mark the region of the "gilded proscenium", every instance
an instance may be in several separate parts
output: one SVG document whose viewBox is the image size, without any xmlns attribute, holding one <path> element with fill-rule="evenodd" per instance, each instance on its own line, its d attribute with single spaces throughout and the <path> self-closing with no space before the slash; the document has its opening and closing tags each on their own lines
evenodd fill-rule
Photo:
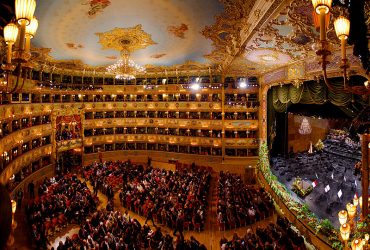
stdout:
<svg viewBox="0 0 370 250">
<path fill-rule="evenodd" d="M 131 53 L 137 50 L 144 49 L 149 46 L 156 44 L 157 43 L 152 40 L 151 35 L 142 30 L 142 26 L 140 24 L 133 27 L 127 28 L 115 28 L 109 31 L 101 33 L 96 33 L 99 37 L 99 42 L 102 46 L 103 49 L 112 49 L 120 51 L 125 50 Z"/>
</svg>

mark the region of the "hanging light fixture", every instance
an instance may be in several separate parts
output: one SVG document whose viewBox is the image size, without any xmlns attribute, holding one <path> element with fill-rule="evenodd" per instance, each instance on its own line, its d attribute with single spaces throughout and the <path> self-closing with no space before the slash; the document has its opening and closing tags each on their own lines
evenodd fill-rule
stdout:
<svg viewBox="0 0 370 250">
<path fill-rule="evenodd" d="M 125 50 L 121 51 L 121 57 L 115 64 L 111 65 L 106 68 L 107 72 L 111 74 L 114 74 L 116 79 L 126 80 L 130 80 L 135 79 L 137 73 L 141 73 L 145 72 L 145 68 L 137 64 L 131 59 L 130 58 L 129 52 Z"/>
<path fill-rule="evenodd" d="M 328 79 L 327 74 L 327 65 L 329 64 L 328 57 L 331 53 L 327 39 L 326 35 L 328 24 L 329 19 L 327 18 L 330 13 L 332 4 L 332 0 L 312 0 L 312 4 L 315 12 L 319 15 L 320 39 L 320 47 L 315 53 L 322 58 L 320 62 L 322 66 L 323 74 L 325 83 L 329 89 L 333 89 L 333 88 Z M 344 90 L 351 93 L 358 94 L 369 94 L 369 90 L 365 86 L 353 88 L 355 87 L 348 87 L 347 70 L 349 67 L 347 58 L 346 57 L 346 42 L 349 35 L 350 29 L 350 20 L 343 16 L 339 16 L 334 22 L 334 26 L 337 37 L 341 40 L 341 50 L 342 62 L 341 66 L 344 82 Z M 317 25 L 317 21 L 314 17 L 315 25 Z"/>
<path fill-rule="evenodd" d="M 23 73 L 23 81 L 22 88 L 24 83 L 24 82 L 30 75 L 31 65 L 27 63 L 31 57 L 30 50 L 30 40 L 35 34 L 37 29 L 38 23 L 37 19 L 33 17 L 36 7 L 36 0 L 15 0 L 15 5 L 16 23 L 10 23 L 4 27 L 4 39 L 8 47 L 6 64 L 2 64 L 2 68 L 5 72 L 6 81 L 1 86 L 0 92 L 12 93 L 16 91 L 19 85 L 19 81 Z M 13 88 L 9 91 L 12 72 L 17 68 L 18 66 L 18 74 Z M 14 46 L 17 40 L 18 42 L 14 48 L 13 52 L 13 44 Z"/>
</svg>

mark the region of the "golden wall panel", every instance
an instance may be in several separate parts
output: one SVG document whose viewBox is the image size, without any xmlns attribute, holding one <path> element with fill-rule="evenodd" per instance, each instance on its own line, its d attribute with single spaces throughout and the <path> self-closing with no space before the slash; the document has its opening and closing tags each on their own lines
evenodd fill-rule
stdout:
<svg viewBox="0 0 370 250">
<path fill-rule="evenodd" d="M 209 102 L 93 102 L 95 103 L 89 102 L 84 103 L 85 111 L 86 112 L 90 110 L 93 111 L 107 111 L 111 110 L 128 111 L 140 110 L 145 111 L 153 111 L 157 110 L 164 111 L 179 111 L 200 112 L 221 111 L 221 103 Z"/>
<path fill-rule="evenodd" d="M 12 161 L 4 170 L 1 174 L 0 177 L 0 183 L 1 183 L 5 184 L 13 174 L 18 172 L 19 171 L 24 167 L 30 164 L 34 161 L 39 159 L 52 153 L 52 145 L 47 145 L 35 149 L 25 153 L 21 155 Z"/>
<path fill-rule="evenodd" d="M 259 144 L 258 145 L 258 140 L 253 138 L 225 138 L 225 145 L 226 147 L 239 148 L 237 147 L 243 148 L 247 147 L 248 148 L 258 148 Z"/>
<path fill-rule="evenodd" d="M 103 135 L 99 136 L 85 137 L 84 145 L 87 146 L 95 144 L 99 144 L 119 142 L 134 142 L 153 143 L 168 144 L 184 145 L 199 146 L 212 146 L 217 147 L 221 146 L 221 138 L 209 138 L 180 136 L 164 135 L 156 135 L 138 134 L 133 135 Z"/>
<path fill-rule="evenodd" d="M 83 143 L 82 139 L 76 139 L 72 140 L 68 140 L 64 141 L 56 142 L 56 147 L 58 152 L 61 152 L 66 151 L 71 149 L 80 148 L 83 146 L 82 141 Z"/>
<path fill-rule="evenodd" d="M 12 104 L 10 105 L 4 105 L 0 106 L 0 120 L 13 119 L 21 118 L 24 117 L 35 116 L 43 114 L 50 113 L 51 112 L 53 108 L 53 104 Z M 54 106 L 58 106 L 56 105 L 54 104 Z"/>
<path fill-rule="evenodd" d="M 14 132 L 0 140 L 0 150 L 1 154 L 2 152 L 10 150 L 17 145 L 22 144 L 31 140 L 45 136 L 51 135 L 52 131 L 51 126 L 51 124 L 45 124 L 36 126 L 24 129 Z"/>
<path fill-rule="evenodd" d="M 222 120 L 208 120 L 186 119 L 164 118 L 107 118 L 105 119 L 91 119 L 85 120 L 85 129 L 98 128 L 123 127 L 159 127 L 178 128 L 201 129 L 207 129 L 222 130 Z M 235 130 L 258 130 L 258 120 L 225 120 L 225 128 Z"/>
</svg>

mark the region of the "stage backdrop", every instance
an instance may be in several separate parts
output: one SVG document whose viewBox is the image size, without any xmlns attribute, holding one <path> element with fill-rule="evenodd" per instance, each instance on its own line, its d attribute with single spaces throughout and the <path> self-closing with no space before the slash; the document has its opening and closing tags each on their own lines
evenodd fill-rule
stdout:
<svg viewBox="0 0 370 250">
<path fill-rule="evenodd" d="M 324 140 L 330 129 L 343 129 L 346 121 L 341 119 L 321 119 L 304 116 L 296 115 L 290 113 L 288 116 L 288 149 L 289 153 L 292 148 L 294 153 L 299 152 L 308 151 L 310 146 L 310 141 L 315 145 L 319 139 Z"/>
</svg>

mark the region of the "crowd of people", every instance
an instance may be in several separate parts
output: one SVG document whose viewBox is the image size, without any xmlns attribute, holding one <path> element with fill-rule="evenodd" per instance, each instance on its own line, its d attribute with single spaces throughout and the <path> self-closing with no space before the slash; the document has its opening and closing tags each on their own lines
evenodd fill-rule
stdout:
<svg viewBox="0 0 370 250">
<path fill-rule="evenodd" d="M 133 164 L 129 161 L 104 162 L 91 164 L 82 168 L 82 174 L 85 179 L 91 181 L 94 191 L 90 192 L 86 182 L 79 180 L 75 174 L 71 174 L 45 179 L 38 189 L 39 197 L 32 196 L 26 207 L 27 219 L 31 228 L 31 232 L 38 249 L 46 248 L 49 243 L 48 236 L 53 232 L 69 223 L 79 224 L 79 232 L 59 243 L 55 250 L 74 249 L 95 249 L 99 250 L 134 249 L 166 249 L 202 250 L 207 248 L 193 237 L 186 241 L 183 234 L 184 229 L 202 230 L 204 226 L 207 204 L 207 195 L 211 178 L 211 169 L 197 167 L 193 164 L 175 171 L 153 168 L 148 159 L 148 167 Z M 243 184 L 241 176 L 227 172 L 220 172 L 217 187 L 217 219 L 219 226 L 223 226 L 223 230 L 244 226 L 269 216 L 273 210 L 272 202 L 264 190 L 252 188 Z M 280 249 L 284 250 L 293 249 L 306 250 L 303 237 L 293 229 L 287 219 L 278 217 L 277 222 L 264 227 L 257 227 L 254 233 L 250 228 L 242 238 L 236 232 L 231 239 L 221 238 L 220 244 L 221 250 L 236 249 Z M 112 208 L 114 191 L 118 186 L 122 187 L 119 193 L 120 200 L 123 206 L 146 217 L 145 223 L 141 225 L 138 220 L 131 218 L 127 210 L 123 213 Z M 98 190 L 103 191 L 109 198 L 107 208 L 96 211 L 98 200 L 96 195 Z M 156 223 L 162 223 L 170 228 L 174 229 L 173 234 L 163 233 Z M 148 222 L 152 222 L 153 226 L 149 227 Z"/>
<path fill-rule="evenodd" d="M 275 249 L 284 250 L 303 250 L 307 249 L 305 245 L 303 237 L 292 228 L 289 222 L 286 218 L 279 217 L 276 224 L 271 223 L 266 228 L 258 227 L 254 234 L 251 229 L 248 229 L 244 237 L 240 237 L 237 233 L 234 234 L 232 239 L 228 240 L 226 238 L 222 238 L 220 241 L 221 250 L 239 249 L 241 250 L 245 249 L 247 250 L 251 249 L 258 250 L 271 250 Z"/>
<path fill-rule="evenodd" d="M 244 184 L 240 175 L 220 171 L 220 174 L 217 186 L 217 220 L 220 230 L 233 229 L 239 227 L 245 226 L 259 220 L 263 219 L 271 214 L 273 210 L 273 204 L 266 192 L 261 187 L 260 189 L 250 188 Z"/>
<path fill-rule="evenodd" d="M 60 227 L 64 226 L 68 223 L 74 223 L 78 224 L 86 218 L 91 213 L 95 211 L 98 202 L 97 197 L 93 197 L 85 182 L 81 182 L 76 175 L 68 174 L 62 177 L 58 176 L 49 179 L 45 179 L 39 187 L 39 196 L 30 200 L 26 207 L 26 214 L 28 222 L 31 228 L 31 234 L 38 248 L 44 248 L 48 242 L 48 237 L 52 232 L 57 231 Z"/>
<path fill-rule="evenodd" d="M 94 213 L 91 219 L 86 219 L 81 225 L 79 232 L 71 237 L 67 237 L 64 243 L 60 240 L 57 250 L 70 249 L 93 249 L 106 250 L 110 249 L 114 250 L 119 249 L 164 249 L 169 250 L 173 249 L 194 250 L 198 249 L 201 250 L 206 249 L 204 245 L 200 244 L 193 236 L 190 240 L 185 240 L 180 237 L 173 238 L 171 235 L 163 233 L 160 227 L 151 228 L 146 225 L 142 225 L 135 219 L 130 218 L 129 214 L 116 211 L 101 210 Z"/>
<path fill-rule="evenodd" d="M 78 126 L 75 126 L 76 131 L 66 130 L 68 129 L 58 130 L 56 132 L 56 141 L 58 141 L 71 140 L 80 138 L 80 136 L 78 130 Z"/>
<path fill-rule="evenodd" d="M 207 195 L 210 183 L 211 175 L 210 170 L 198 168 L 193 165 L 190 169 L 186 169 L 176 172 L 161 169 L 148 167 L 141 172 L 132 179 L 125 181 L 123 187 L 120 192 L 120 196 L 123 206 L 145 216 L 153 221 L 158 221 L 176 230 L 181 234 L 183 229 L 187 229 L 202 230 L 205 220 L 207 204 Z"/>
<path fill-rule="evenodd" d="M 82 170 L 82 174 L 84 178 L 90 181 L 96 195 L 98 190 L 107 196 L 109 200 L 113 199 L 114 195 L 114 190 L 120 185 L 122 185 L 123 181 L 128 182 L 126 181 L 132 180 L 141 173 L 142 173 L 144 169 L 142 165 L 133 164 L 129 161 L 108 161 L 100 163 L 96 162 L 86 166 Z"/>
</svg>

